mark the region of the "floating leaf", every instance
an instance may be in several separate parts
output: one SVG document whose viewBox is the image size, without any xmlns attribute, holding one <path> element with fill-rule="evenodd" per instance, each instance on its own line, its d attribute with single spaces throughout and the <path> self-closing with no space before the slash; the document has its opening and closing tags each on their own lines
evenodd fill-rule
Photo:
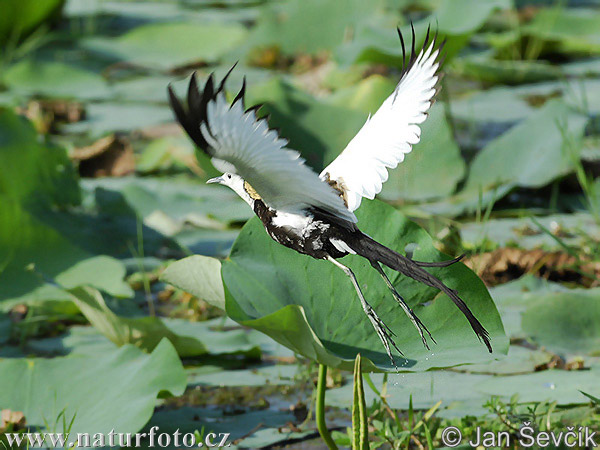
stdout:
<svg viewBox="0 0 600 450">
<path fill-rule="evenodd" d="M 161 276 L 162 279 L 185 291 L 192 293 L 199 298 L 205 300 L 210 304 L 224 310 L 225 308 L 225 297 L 223 285 L 221 278 L 221 262 L 216 259 L 207 257 L 200 255 L 195 255 L 182 260 L 175 262 L 168 266 Z"/>
<path fill-rule="evenodd" d="M 522 28 L 521 33 L 528 34 L 551 44 L 555 43 L 559 50 L 566 53 L 582 53 L 587 54 L 600 52 L 600 31 L 598 27 L 600 15 L 597 10 L 581 8 L 565 8 L 561 6 L 543 9 L 536 14 L 533 20 Z"/>
<path fill-rule="evenodd" d="M 92 139 L 97 139 L 104 135 L 118 131 L 131 131 L 143 128 L 171 122 L 172 120 L 172 113 L 168 107 L 150 104 L 128 104 L 108 102 L 102 103 L 93 103 L 88 105 L 86 109 L 86 119 L 83 121 L 66 125 L 62 129 L 68 133 L 79 134 L 86 134 Z"/>
<path fill-rule="evenodd" d="M 77 433 L 101 433 L 107 435 L 112 430 L 116 433 L 135 433 L 143 427 L 153 414 L 157 396 L 162 392 L 169 392 L 180 396 L 184 391 L 186 383 L 185 373 L 176 352 L 168 340 L 163 340 L 150 355 L 130 345 L 102 354 L 68 356 L 51 359 L 35 359 L 25 358 L 0 360 L 0 377 L 9 389 L 0 389 L 0 403 L 5 408 L 22 411 L 26 416 L 28 426 L 43 428 L 46 421 L 51 431 L 68 432 L 74 437 Z M 63 430 L 58 415 L 63 412 L 67 423 L 74 419 L 71 430 Z"/>
<path fill-rule="evenodd" d="M 215 62 L 223 55 L 240 44 L 246 35 L 245 27 L 234 23 L 226 24 L 176 23 L 159 23 L 142 25 L 116 38 L 92 38 L 82 44 L 87 49 L 131 63 L 149 67 L 166 69 L 196 62 Z"/>
<path fill-rule="evenodd" d="M 180 356 L 185 357 L 199 356 L 208 353 L 216 354 L 239 353 L 250 355 L 260 354 L 259 347 L 249 341 L 245 333 L 241 330 L 236 330 L 224 332 L 214 331 L 210 328 L 213 324 L 208 322 L 194 323 L 184 320 L 166 319 L 150 316 L 133 318 L 120 316 L 111 311 L 98 291 L 90 288 L 81 287 L 71 290 L 72 299 L 92 325 L 116 345 L 132 344 L 147 351 L 152 351 L 165 337 L 171 342 Z"/>
<path fill-rule="evenodd" d="M 529 303 L 522 316 L 522 323 L 523 331 L 541 346 L 556 353 L 569 355 L 588 354 L 596 356 L 600 355 L 600 289 L 591 289 L 589 290 L 573 290 L 539 296 L 534 301 Z"/>
<path fill-rule="evenodd" d="M 330 50 L 335 48 L 343 42 L 347 34 L 349 26 L 367 15 L 371 15 L 378 5 L 368 4 L 359 0 L 293 0 L 282 4 L 267 4 L 261 9 L 261 13 L 256 25 L 249 38 L 252 46 L 262 46 L 275 45 L 286 55 L 301 53 L 314 53 L 324 50 Z"/>
<path fill-rule="evenodd" d="M 505 377 L 493 377 L 474 385 L 475 389 L 488 396 L 498 396 L 506 400 L 517 393 L 520 402 L 554 401 L 561 405 L 584 404 L 590 401 L 579 391 L 594 392 L 597 388 L 598 370 L 575 371 L 555 370 L 547 370 L 531 374 L 511 376 L 509 384 Z"/>
<path fill-rule="evenodd" d="M 77 204 L 80 198 L 76 175 L 64 149 L 43 145 L 29 122 L 7 111 L 0 111 L 0 118 L 0 206 L 0 247 L 5 250 L 0 259 L 3 269 L 0 273 L 0 282 L 4 287 L 0 292 L 0 308 L 5 309 L 16 303 L 52 300 L 66 300 L 66 293 L 61 289 L 87 284 L 114 295 L 123 297 L 132 296 L 132 291 L 123 280 L 125 270 L 122 264 L 110 257 L 92 254 L 82 249 L 67 238 L 65 234 L 52 226 L 54 218 L 62 215 L 57 209 Z M 71 233 L 74 227 L 69 224 Z"/>
<path fill-rule="evenodd" d="M 524 187 L 541 187 L 556 178 L 566 174 L 573 170 L 573 158 L 568 147 L 568 139 L 581 139 L 587 121 L 586 117 L 573 111 L 563 101 L 555 100 L 549 102 L 535 114 L 530 117 L 487 145 L 476 157 L 471 166 L 465 189 L 476 191 L 482 187 L 488 189 L 499 184 L 517 184 Z"/>
<path fill-rule="evenodd" d="M 21 94 L 34 95 L 41 95 L 45 97 L 52 97 L 86 99 L 104 99 L 111 93 L 102 76 L 97 73 L 60 62 L 47 62 L 28 59 L 19 62 L 8 68 L 4 74 L 4 81 L 10 89 Z"/>
<path fill-rule="evenodd" d="M 422 43 L 429 25 L 437 30 L 439 34 L 448 38 L 445 52 L 452 57 L 464 46 L 468 43 L 469 36 L 483 25 L 492 12 L 498 9 L 507 9 L 512 5 L 506 0 L 494 0 L 482 2 L 475 0 L 442 0 L 437 6 L 436 10 L 430 15 L 413 23 L 417 39 L 417 44 Z M 338 56 L 345 62 L 366 62 L 400 66 L 401 62 L 402 51 L 397 34 L 393 26 L 383 26 L 379 23 L 374 25 L 363 21 L 356 29 L 353 41 L 338 52 Z M 411 25 L 407 23 L 400 28 L 405 37 L 411 35 Z"/>
<path fill-rule="evenodd" d="M 486 52 L 478 55 L 454 60 L 452 67 L 453 75 L 460 75 L 468 78 L 472 78 L 490 83 L 513 84 L 532 83 L 540 81 L 553 80 L 560 78 L 562 71 L 557 67 L 543 61 L 498 60 L 492 58 L 491 52 Z"/>
<path fill-rule="evenodd" d="M 243 229 L 231 252 L 230 258 L 223 263 L 222 272 L 225 288 L 227 314 L 243 325 L 258 329 L 296 352 L 330 366 L 352 367 L 353 357 L 360 351 L 380 368 L 389 369 L 389 362 L 381 344 L 361 308 L 352 285 L 343 272 L 326 261 L 317 261 L 279 245 L 270 239 L 257 219 L 252 219 Z M 433 352 L 427 352 L 405 315 L 398 313 L 398 307 L 377 273 L 367 262 L 353 256 L 344 260 L 356 273 L 367 298 L 398 336 L 396 340 L 408 359 L 402 369 L 419 370 L 490 359 L 487 352 L 478 341 L 462 315 L 449 300 L 434 290 L 394 273 L 391 277 L 397 288 L 433 333 L 438 343 Z M 388 246 L 402 251 L 407 244 L 416 243 L 418 247 L 414 257 L 423 260 L 439 260 L 443 256 L 433 248 L 430 237 L 421 229 L 392 208 L 378 201 L 368 201 L 358 211 L 359 223 L 364 232 Z M 505 352 L 507 345 L 499 317 L 485 288 L 479 279 L 463 265 L 435 271 L 446 283 L 458 290 L 492 336 L 492 344 L 499 353 Z M 204 285 L 194 286 L 190 279 L 190 293 L 203 295 Z"/>
</svg>

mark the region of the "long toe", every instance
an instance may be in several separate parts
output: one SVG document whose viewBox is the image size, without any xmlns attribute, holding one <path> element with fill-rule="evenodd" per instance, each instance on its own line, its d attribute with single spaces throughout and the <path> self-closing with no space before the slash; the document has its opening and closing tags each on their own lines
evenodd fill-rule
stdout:
<svg viewBox="0 0 600 450">
<path fill-rule="evenodd" d="M 397 371 L 399 370 L 395 362 L 391 349 L 393 347 L 403 358 L 404 355 L 395 342 L 392 336 L 396 336 L 392 331 L 375 312 L 369 305 L 365 311 L 374 328 L 383 344 L 392 365 Z"/>
</svg>

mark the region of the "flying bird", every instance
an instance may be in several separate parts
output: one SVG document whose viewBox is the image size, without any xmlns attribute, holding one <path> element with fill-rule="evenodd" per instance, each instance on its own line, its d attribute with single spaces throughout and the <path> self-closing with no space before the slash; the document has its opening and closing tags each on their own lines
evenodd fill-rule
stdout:
<svg viewBox="0 0 600 450">
<path fill-rule="evenodd" d="M 395 299 L 418 331 L 424 346 L 429 349 L 428 337 L 434 342 L 433 336 L 392 284 L 380 264 L 445 293 L 465 316 L 478 338 L 492 351 L 489 334 L 457 293 L 424 269 L 428 267 L 445 267 L 459 261 L 461 257 L 441 262 L 423 262 L 413 260 L 379 243 L 360 231 L 354 211 L 359 207 L 363 197 L 373 199 L 388 177 L 388 170 L 396 167 L 420 140 L 420 124 L 424 122 L 438 89 L 440 56 L 444 43 L 437 43 L 437 35 L 430 39 L 429 28 L 423 46 L 417 55 L 415 48 L 415 33 L 412 27 L 412 45 L 408 56 L 402 34 L 398 28 L 403 57 L 403 64 L 399 83 L 375 114 L 368 117 L 365 124 L 338 157 L 322 171 L 319 175 L 306 165 L 298 152 L 289 148 L 287 140 L 279 136 L 278 132 L 269 128 L 267 119 L 257 116 L 259 105 L 248 109 L 244 107 L 245 77 L 240 91 L 230 104 L 223 89 L 233 66 L 217 87 L 212 73 L 200 92 L 195 73 L 191 78 L 185 103 L 180 102 L 170 85 L 168 89 L 170 103 L 178 121 L 196 145 L 207 153 L 213 164 L 224 175 L 207 181 L 228 186 L 247 202 L 262 222 L 268 234 L 277 242 L 298 252 L 317 259 L 329 261 L 341 269 L 351 280 L 363 309 L 379 337 L 394 367 L 393 348 L 402 355 L 394 340 L 394 334 L 365 299 L 354 272 L 337 260 L 350 254 L 366 258 L 383 279 Z"/>
</svg>

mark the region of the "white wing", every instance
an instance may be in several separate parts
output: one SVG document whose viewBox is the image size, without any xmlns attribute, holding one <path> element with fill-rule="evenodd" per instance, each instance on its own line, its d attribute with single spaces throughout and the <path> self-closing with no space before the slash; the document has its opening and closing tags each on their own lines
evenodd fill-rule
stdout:
<svg viewBox="0 0 600 450">
<path fill-rule="evenodd" d="M 411 57 L 395 90 L 384 102 L 376 113 L 368 118 L 365 124 L 340 155 L 327 167 L 322 172 L 320 177 L 325 180 L 336 181 L 339 188 L 344 191 L 348 209 L 352 212 L 358 208 L 363 197 L 371 199 L 382 190 L 382 185 L 388 178 L 387 168 L 395 168 L 411 150 L 413 145 L 419 142 L 421 131 L 418 124 L 424 122 L 436 91 L 436 84 L 439 77 L 436 72 L 440 64 L 438 58 L 441 48 L 435 48 L 435 38 L 429 43 L 429 29 L 422 49 L 417 57 L 415 53 L 413 28 L 413 40 Z M 399 31 L 404 56 L 404 41 Z"/>
<path fill-rule="evenodd" d="M 221 170 L 238 174 L 252 186 L 266 204 L 274 209 L 296 213 L 310 207 L 317 207 L 335 216 L 353 223 L 357 221 L 353 213 L 346 208 L 342 199 L 332 187 L 322 181 L 314 171 L 305 165 L 298 152 L 286 148 L 287 140 L 280 138 L 277 132 L 269 129 L 266 119 L 257 118 L 255 108 L 244 111 L 243 102 L 244 86 L 232 104 L 228 103 L 223 92 L 224 79 L 217 90 L 213 89 L 212 75 L 200 95 L 193 76 L 188 91 L 187 108 L 183 107 L 173 92 L 169 89 L 171 105 L 179 121 L 198 146 L 207 151 L 216 167 Z"/>
</svg>

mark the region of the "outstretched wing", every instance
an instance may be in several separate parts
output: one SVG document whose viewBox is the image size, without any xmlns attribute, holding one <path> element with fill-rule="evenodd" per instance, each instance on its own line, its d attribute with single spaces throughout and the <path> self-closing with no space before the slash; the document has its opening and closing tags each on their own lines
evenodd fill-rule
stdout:
<svg viewBox="0 0 600 450">
<path fill-rule="evenodd" d="M 231 104 L 227 102 L 223 88 L 230 71 L 215 90 L 213 74 L 210 76 L 201 93 L 198 88 L 195 75 L 191 77 L 187 97 L 187 105 L 183 105 L 169 86 L 169 99 L 177 119 L 194 142 L 210 156 L 215 167 L 225 172 L 237 173 L 252 186 L 266 204 L 274 209 L 297 213 L 306 208 L 316 208 L 337 217 L 353 223 L 357 221 L 353 213 L 346 208 L 343 201 L 333 188 L 322 181 L 314 171 L 304 164 L 304 161 L 296 151 L 286 148 L 288 141 L 280 137 L 276 131 L 270 130 L 266 119 L 257 117 L 256 112 L 258 108 L 244 109 L 243 102 L 245 83 Z"/>
<path fill-rule="evenodd" d="M 415 33 L 412 27 L 412 46 L 410 58 L 403 68 L 400 81 L 393 93 L 387 98 L 376 113 L 368 118 L 365 124 L 340 155 L 327 167 L 322 171 L 320 178 L 335 185 L 344 195 L 349 210 L 353 211 L 358 208 L 363 197 L 371 199 L 382 190 L 382 185 L 388 178 L 387 168 L 395 168 L 411 150 L 413 145 L 419 142 L 421 130 L 418 125 L 425 121 L 429 109 L 436 93 L 436 85 L 440 77 L 437 71 L 440 64 L 439 56 L 443 44 L 436 48 L 436 37 L 429 39 L 429 29 L 422 49 L 417 56 L 415 49 Z M 403 53 L 403 59 L 406 60 L 405 44 L 402 35 L 398 29 Z"/>
</svg>

